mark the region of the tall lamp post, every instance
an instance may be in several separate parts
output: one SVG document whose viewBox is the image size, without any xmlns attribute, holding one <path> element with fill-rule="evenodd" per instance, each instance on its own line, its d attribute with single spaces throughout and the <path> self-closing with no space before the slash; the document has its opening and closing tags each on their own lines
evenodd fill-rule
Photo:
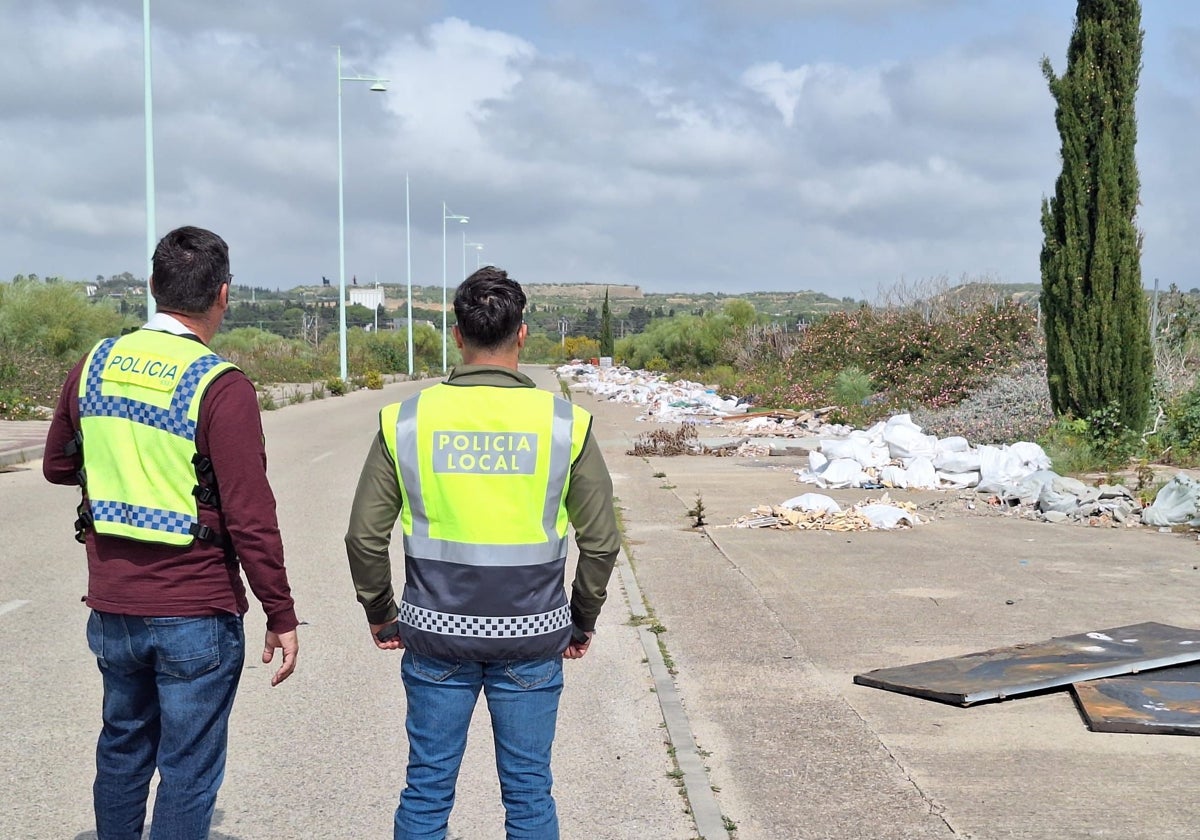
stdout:
<svg viewBox="0 0 1200 840">
<path fill-rule="evenodd" d="M 370 91 L 382 92 L 387 90 L 385 83 L 388 79 L 360 75 L 342 76 L 341 53 L 340 46 L 336 46 L 337 90 L 338 164 L 338 221 L 339 243 L 339 348 L 340 378 L 344 381 L 348 379 L 347 360 L 346 291 L 345 284 L 344 211 L 342 105 L 342 81 L 370 82 Z"/>
<path fill-rule="evenodd" d="M 462 224 L 469 223 L 469 217 L 461 215 L 449 213 L 445 201 L 443 201 L 443 285 L 442 308 L 442 371 L 444 375 L 447 371 L 447 243 L 446 221 L 451 220 L 457 220 Z M 465 275 L 465 256 L 464 258 L 464 277 Z"/>
<path fill-rule="evenodd" d="M 475 250 L 476 262 L 476 269 L 480 269 L 480 251 L 484 248 L 483 243 L 467 242 L 466 247 L 472 248 Z"/>
<path fill-rule="evenodd" d="M 144 48 L 144 94 L 145 146 L 146 230 L 148 265 L 146 284 L 146 302 L 147 320 L 155 314 L 156 308 L 151 289 L 151 279 L 153 267 L 153 254 L 156 247 L 156 225 L 153 126 L 152 81 L 152 59 L 150 13 L 150 0 L 143 0 Z"/>
<path fill-rule="evenodd" d="M 412 303 L 412 271 L 411 248 L 411 217 L 410 206 L 409 177 L 406 172 L 406 263 L 407 267 L 406 274 L 406 293 L 407 319 L 408 323 L 406 340 L 407 346 L 408 374 L 411 380 L 414 372 L 414 349 L 413 332 L 415 325 L 413 318 Z"/>
</svg>

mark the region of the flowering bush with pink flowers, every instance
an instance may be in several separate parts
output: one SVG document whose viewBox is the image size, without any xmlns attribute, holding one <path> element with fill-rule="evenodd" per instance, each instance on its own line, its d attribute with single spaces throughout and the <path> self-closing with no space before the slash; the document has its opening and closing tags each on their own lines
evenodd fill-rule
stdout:
<svg viewBox="0 0 1200 840">
<path fill-rule="evenodd" d="M 783 359 L 758 356 L 741 383 L 743 392 L 756 395 L 759 404 L 800 409 L 836 405 L 838 373 L 855 367 L 870 379 L 875 392 L 860 404 L 839 406 L 839 412 L 846 421 L 862 423 L 900 411 L 937 410 L 958 404 L 980 385 L 1004 373 L 1023 360 L 1041 355 L 1041 338 L 1034 309 L 1019 304 L 1004 302 L 931 318 L 914 309 L 876 309 L 865 307 L 855 311 L 831 314 L 799 335 Z"/>
</svg>

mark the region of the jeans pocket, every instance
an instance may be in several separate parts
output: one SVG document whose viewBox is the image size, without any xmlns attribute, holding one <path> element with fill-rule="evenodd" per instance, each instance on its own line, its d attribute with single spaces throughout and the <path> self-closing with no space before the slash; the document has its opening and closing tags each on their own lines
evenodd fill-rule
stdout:
<svg viewBox="0 0 1200 840">
<path fill-rule="evenodd" d="M 146 618 L 157 656 L 159 672 L 179 679 L 190 680 L 216 669 L 220 663 L 220 652 L 218 642 L 218 616 L 197 617 Z"/>
<path fill-rule="evenodd" d="M 562 668 L 562 657 L 553 657 L 548 659 L 534 660 L 515 660 L 508 663 L 505 668 L 506 674 L 519 686 L 524 689 L 531 689 L 540 687 L 545 685 L 557 677 L 561 678 Z"/>
<path fill-rule="evenodd" d="M 104 653 L 104 635 L 103 618 L 93 609 L 89 615 L 86 625 L 86 635 L 89 648 L 97 660 L 100 667 L 104 669 L 107 665 Z"/>
<path fill-rule="evenodd" d="M 461 661 L 449 660 L 411 652 L 410 661 L 415 672 L 428 679 L 437 682 L 441 682 L 447 679 L 457 672 L 462 666 Z"/>
</svg>

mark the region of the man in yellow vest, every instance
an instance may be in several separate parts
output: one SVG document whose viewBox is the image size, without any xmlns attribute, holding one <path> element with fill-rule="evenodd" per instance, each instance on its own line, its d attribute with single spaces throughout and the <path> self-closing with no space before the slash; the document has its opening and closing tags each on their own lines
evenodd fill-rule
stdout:
<svg viewBox="0 0 1200 840">
<path fill-rule="evenodd" d="M 75 536 L 85 544 L 89 569 L 87 638 L 103 678 L 103 727 L 97 743 L 94 800 L 98 840 L 141 840 L 150 783 L 156 769 L 160 777 L 150 835 L 155 840 L 202 840 L 207 837 L 225 767 L 229 716 L 246 654 L 242 617 L 249 607 L 239 565 L 268 620 L 261 661 L 269 663 L 280 648 L 284 657 L 271 685 L 284 681 L 296 667 L 298 623 L 288 581 L 266 462 L 256 391 L 247 376 L 208 348 L 228 306 L 230 275 L 227 243 L 210 231 L 187 226 L 168 233 L 155 248 L 151 283 L 158 311 L 139 331 L 102 341 L 69 373 L 49 430 L 42 469 L 52 483 L 82 486 Z"/>
<path fill-rule="evenodd" d="M 464 360 L 444 381 L 381 411 L 379 432 L 362 469 L 346 537 L 351 573 L 376 646 L 384 651 L 405 648 L 401 670 L 407 701 L 408 763 L 406 781 L 395 816 L 394 840 L 445 839 L 472 712 L 481 689 L 489 705 L 508 837 L 547 840 L 560 837 L 549 766 L 562 680 L 562 658 L 581 659 L 588 651 L 620 544 L 609 475 L 585 410 L 538 388 L 518 370 L 518 356 L 526 338 L 524 290 L 504 272 L 488 265 L 472 274 L 456 291 L 454 337 Z M 403 529 L 405 579 L 399 605 L 395 602 L 388 551 L 391 531 L 398 517 Z M 568 524 L 575 526 L 579 558 L 569 601 L 564 590 Z"/>
</svg>

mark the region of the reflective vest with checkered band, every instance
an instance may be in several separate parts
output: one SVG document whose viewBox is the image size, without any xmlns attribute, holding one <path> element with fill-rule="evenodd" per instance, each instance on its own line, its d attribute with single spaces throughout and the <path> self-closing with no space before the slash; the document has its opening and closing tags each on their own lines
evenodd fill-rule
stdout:
<svg viewBox="0 0 1200 840">
<path fill-rule="evenodd" d="M 142 329 L 121 337 L 102 340 L 88 355 L 80 381 L 79 406 L 85 485 L 95 531 L 100 534 L 176 546 L 190 546 L 199 527 L 196 495 L 197 475 L 193 460 L 201 399 L 212 381 L 234 367 L 197 340 L 162 332 Z"/>
<path fill-rule="evenodd" d="M 381 412 L 381 430 L 394 463 L 401 493 L 406 576 L 400 607 L 401 634 L 408 649 L 431 656 L 471 660 L 537 659 L 561 654 L 570 640 L 571 614 L 564 587 L 568 516 L 565 505 L 571 467 L 581 452 L 592 418 L 586 411 L 551 393 L 527 387 L 469 386 L 441 383 Z"/>
</svg>

